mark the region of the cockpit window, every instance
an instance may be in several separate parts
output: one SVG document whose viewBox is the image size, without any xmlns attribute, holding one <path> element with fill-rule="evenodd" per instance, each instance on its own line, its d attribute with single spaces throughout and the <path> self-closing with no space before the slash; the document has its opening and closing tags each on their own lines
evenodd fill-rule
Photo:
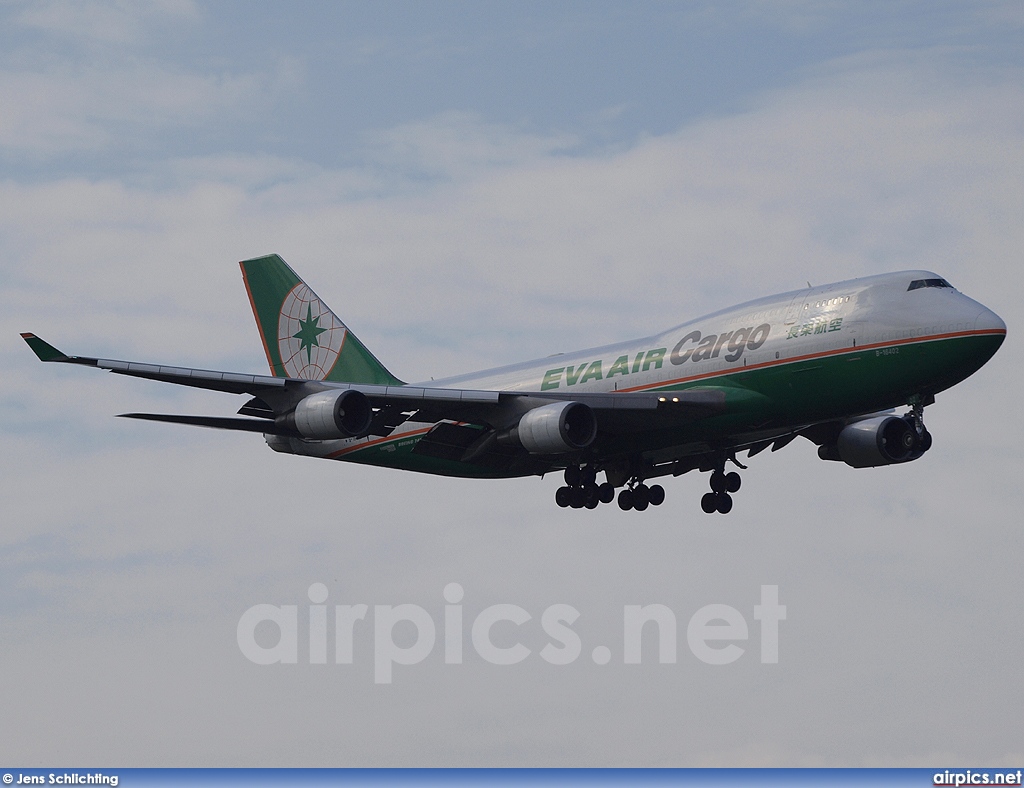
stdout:
<svg viewBox="0 0 1024 788">
<path fill-rule="evenodd" d="M 952 285 L 948 283 L 945 279 L 937 278 L 927 279 L 913 280 L 908 287 L 908 291 L 924 288 L 936 287 L 937 288 L 952 288 Z"/>
</svg>

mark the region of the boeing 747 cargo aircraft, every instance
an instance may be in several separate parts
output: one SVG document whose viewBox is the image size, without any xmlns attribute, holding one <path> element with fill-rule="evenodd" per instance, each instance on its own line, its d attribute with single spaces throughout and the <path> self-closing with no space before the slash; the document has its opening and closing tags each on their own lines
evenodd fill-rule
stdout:
<svg viewBox="0 0 1024 788">
<path fill-rule="evenodd" d="M 935 395 L 972 375 L 994 355 L 1006 336 L 1006 325 L 995 313 L 961 293 L 934 272 L 906 271 L 867 277 L 766 297 L 716 312 L 641 339 L 435 381 L 407 384 L 391 373 L 277 254 L 239 263 L 271 371 L 270 377 L 66 355 L 33 334 L 22 335 L 41 361 L 81 364 L 120 374 L 250 396 L 235 417 L 129 413 L 125 417 L 261 433 L 274 451 L 451 476 L 496 478 L 563 473 L 564 483 L 554 494 L 558 506 L 591 509 L 617 499 L 620 509 L 641 511 L 664 502 L 664 488 L 649 481 L 692 471 L 710 472 L 710 489 L 700 501 L 705 513 L 729 513 L 740 484 L 740 452 L 750 458 L 768 448 L 777 451 L 801 435 L 816 444 L 819 457 L 858 468 L 901 464 L 919 459 L 933 444 L 922 414 Z"/>
</svg>

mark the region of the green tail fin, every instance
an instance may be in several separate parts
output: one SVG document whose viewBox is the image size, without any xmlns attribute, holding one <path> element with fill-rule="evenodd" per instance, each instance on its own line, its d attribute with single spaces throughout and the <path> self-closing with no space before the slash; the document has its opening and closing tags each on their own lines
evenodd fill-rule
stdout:
<svg viewBox="0 0 1024 788">
<path fill-rule="evenodd" d="M 240 262 L 243 278 L 273 376 L 344 382 L 389 385 L 403 385 L 402 381 L 391 374 L 283 260 L 280 256 L 274 254 Z"/>
</svg>

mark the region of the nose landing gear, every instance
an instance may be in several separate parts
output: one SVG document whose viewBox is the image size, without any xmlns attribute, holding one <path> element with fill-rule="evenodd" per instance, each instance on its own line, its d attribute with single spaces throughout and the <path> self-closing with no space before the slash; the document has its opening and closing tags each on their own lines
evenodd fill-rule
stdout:
<svg viewBox="0 0 1024 788">
<path fill-rule="evenodd" d="M 903 417 L 911 425 L 912 431 L 910 436 L 911 442 L 910 450 L 912 455 L 910 459 L 917 459 L 932 447 L 932 436 L 925 426 L 923 420 L 924 406 L 934 403 L 934 396 L 915 396 L 910 402 L 912 410 Z"/>
</svg>

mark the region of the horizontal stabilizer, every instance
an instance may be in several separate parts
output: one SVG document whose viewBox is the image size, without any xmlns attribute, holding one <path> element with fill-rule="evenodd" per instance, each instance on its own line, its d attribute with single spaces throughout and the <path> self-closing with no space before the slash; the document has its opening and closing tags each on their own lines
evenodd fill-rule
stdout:
<svg viewBox="0 0 1024 788">
<path fill-rule="evenodd" d="M 210 428 L 273 434 L 291 436 L 298 435 L 295 431 L 280 426 L 271 421 L 260 419 L 251 419 L 228 417 L 216 417 L 162 414 L 128 413 L 119 415 L 119 417 L 143 420 L 198 426 Z"/>
</svg>

